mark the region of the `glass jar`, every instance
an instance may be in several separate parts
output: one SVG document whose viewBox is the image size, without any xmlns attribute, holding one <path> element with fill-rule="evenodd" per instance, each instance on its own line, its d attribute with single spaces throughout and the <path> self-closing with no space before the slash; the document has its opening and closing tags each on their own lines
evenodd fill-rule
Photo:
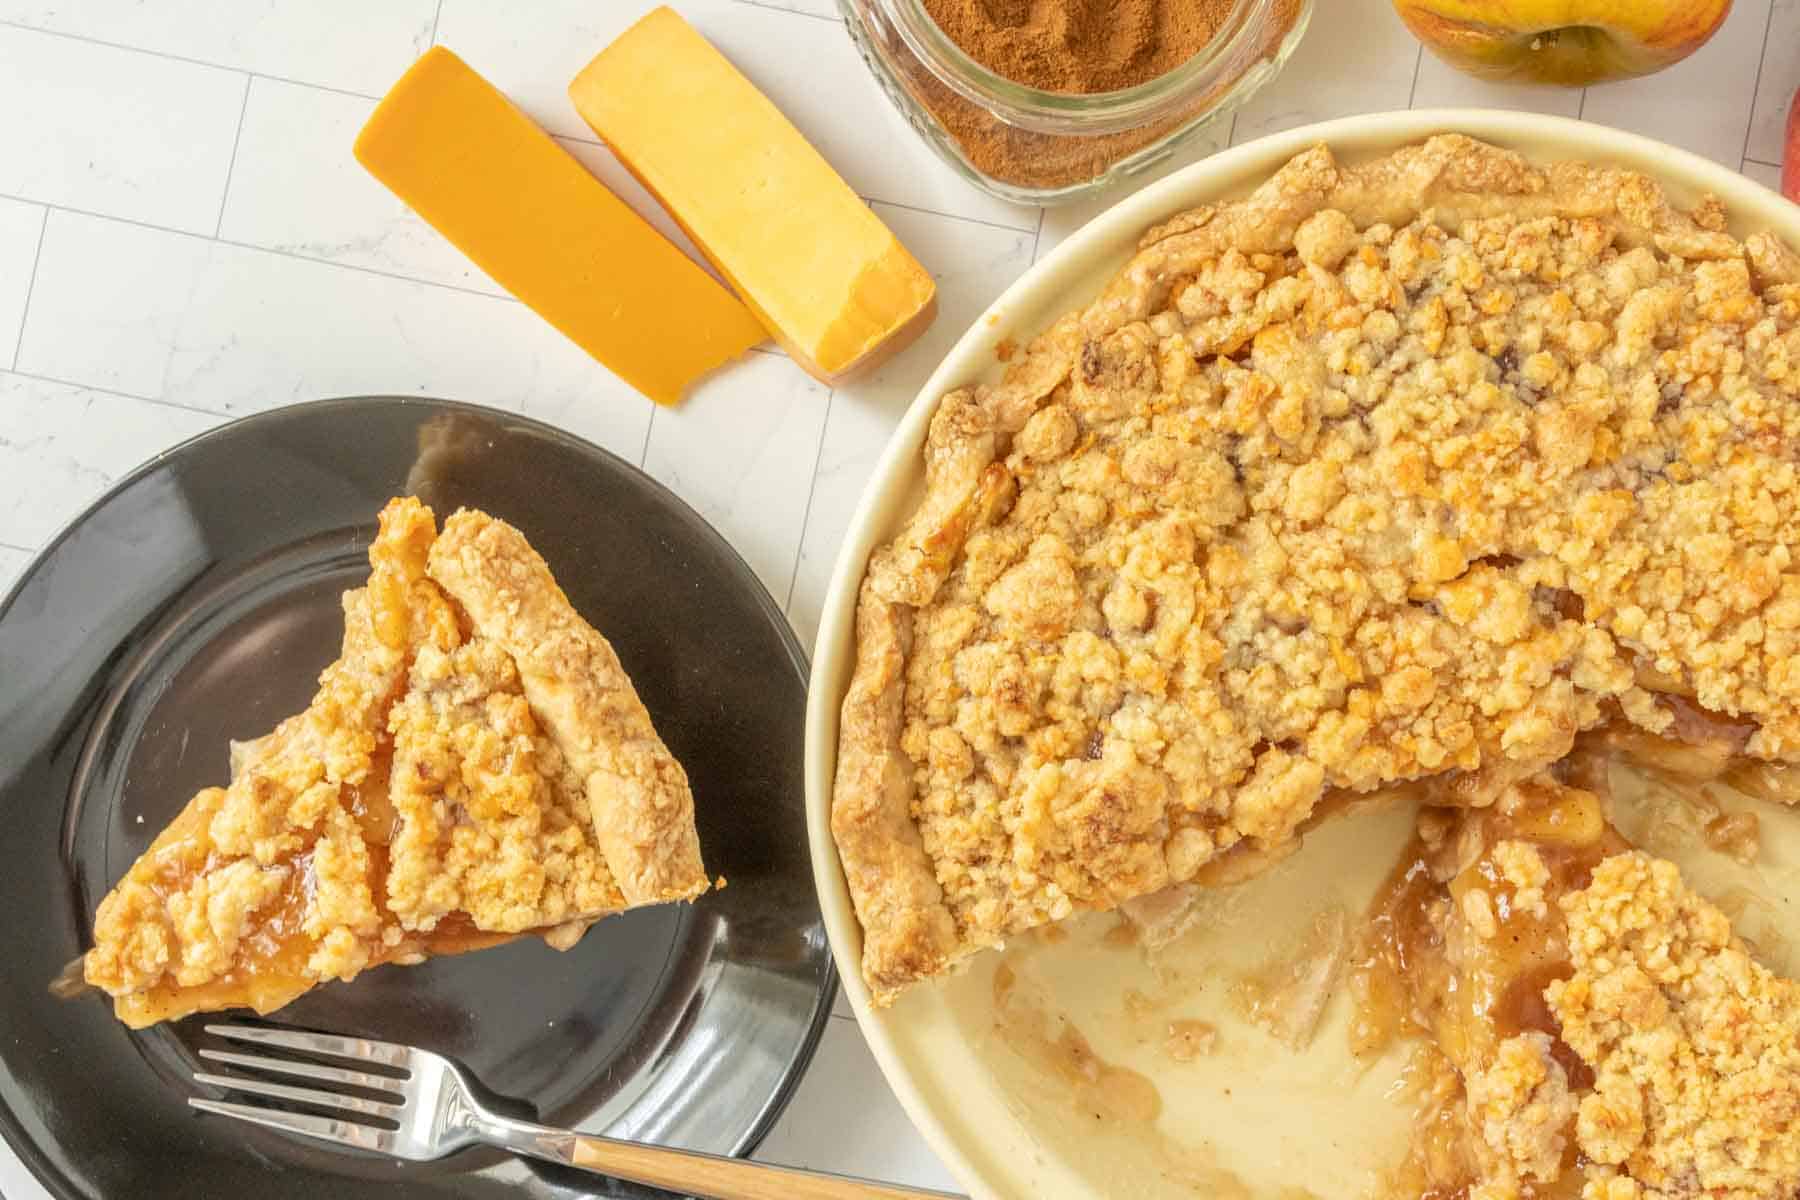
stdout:
<svg viewBox="0 0 1800 1200">
<path fill-rule="evenodd" d="M 1151 166 L 1244 101 L 1277 72 L 1303 35 L 1313 0 L 1237 0 L 1230 15 L 1206 47 L 1176 69 L 1134 87 L 1092 95 L 1052 92 L 1015 83 L 980 65 L 943 33 L 918 0 L 838 0 L 848 27 L 873 75 L 910 124 L 951 167 L 981 188 L 1006 200 L 1030 204 L 1052 204 L 1080 198 Z"/>
</svg>

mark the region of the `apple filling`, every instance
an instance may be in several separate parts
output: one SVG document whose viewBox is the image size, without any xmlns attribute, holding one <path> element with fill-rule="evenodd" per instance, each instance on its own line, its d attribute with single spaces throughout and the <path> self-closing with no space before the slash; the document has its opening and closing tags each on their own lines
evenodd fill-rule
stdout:
<svg viewBox="0 0 1800 1200">
<path fill-rule="evenodd" d="M 1637 853 L 1609 822 L 1604 762 L 1618 754 L 1688 785 L 1736 778 L 1745 731 L 1694 707 L 1678 720 L 1679 741 L 1612 727 L 1591 735 L 1557 769 L 1508 785 L 1484 807 L 1425 807 L 1411 842 L 1372 905 L 1353 952 L 1351 1042 L 1359 1057 L 1379 1053 L 1405 1034 L 1421 1038 L 1410 1080 L 1419 1106 L 1418 1129 L 1408 1160 L 1388 1181 L 1391 1195 L 1413 1197 L 1730 1197 L 1790 1200 L 1800 1188 L 1800 987 L 1755 964 L 1719 910 L 1684 887 L 1673 865 Z"/>
</svg>

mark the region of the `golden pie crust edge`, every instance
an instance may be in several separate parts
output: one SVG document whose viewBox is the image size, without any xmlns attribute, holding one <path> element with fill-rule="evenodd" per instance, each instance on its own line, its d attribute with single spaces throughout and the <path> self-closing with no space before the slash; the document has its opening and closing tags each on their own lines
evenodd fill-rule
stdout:
<svg viewBox="0 0 1800 1200">
<path fill-rule="evenodd" d="M 527 701 L 586 784 L 596 836 L 608 866 L 629 906 L 692 899 L 710 886 L 702 865 L 692 793 L 685 772 L 663 742 L 610 643 L 572 608 L 544 561 L 517 529 L 480 511 L 463 509 L 450 516 L 432 547 L 427 572 L 468 613 L 478 632 L 498 643 L 515 661 Z"/>
<path fill-rule="evenodd" d="M 873 553 L 857 597 L 854 668 L 842 710 L 830 823 L 863 936 L 862 971 L 876 1005 L 886 1005 L 908 984 L 943 972 L 983 946 L 962 941 L 911 812 L 913 763 L 900 746 L 912 612 L 931 602 L 986 505 L 997 500 L 999 439 L 1017 432 L 1074 367 L 1081 347 L 1163 308 L 1173 282 L 1232 249 L 1248 253 L 1286 252 L 1304 220 L 1327 208 L 1344 212 L 1359 230 L 1378 223 L 1401 224 L 1431 210 L 1442 225 L 1485 216 L 1585 218 L 1607 222 L 1625 247 L 1649 244 L 1666 253 L 1704 257 L 1720 238 L 1717 201 L 1710 199 L 1706 226 L 1674 207 L 1659 184 L 1639 171 L 1575 161 L 1536 165 L 1514 152 L 1458 134 L 1442 134 L 1365 163 L 1341 166 L 1323 142 L 1294 157 L 1244 199 L 1185 211 L 1144 235 L 1135 255 L 1090 304 L 1055 321 L 992 388 L 952 391 L 941 400 L 927 430 L 924 497 L 897 535 Z M 1771 235 L 1756 232 L 1743 240 L 1740 251 L 1760 285 L 1800 282 L 1800 256 Z"/>
</svg>

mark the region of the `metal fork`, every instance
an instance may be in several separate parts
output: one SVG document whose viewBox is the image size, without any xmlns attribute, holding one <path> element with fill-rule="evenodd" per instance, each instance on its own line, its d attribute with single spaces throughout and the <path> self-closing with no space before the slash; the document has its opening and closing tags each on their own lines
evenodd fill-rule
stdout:
<svg viewBox="0 0 1800 1200">
<path fill-rule="evenodd" d="M 329 1116 L 195 1097 L 188 1103 L 197 1109 L 320 1140 L 415 1161 L 434 1160 L 475 1144 L 483 1144 L 637 1183 L 717 1200 L 901 1200 L 950 1194 L 758 1164 L 754 1162 L 560 1130 L 513 1119 L 488 1110 L 475 1098 L 460 1067 L 437 1053 L 375 1040 L 248 1025 L 210 1024 L 205 1030 L 224 1039 L 373 1065 L 368 1071 L 292 1059 L 203 1048 L 198 1053 L 211 1062 L 308 1080 L 319 1086 L 293 1086 L 250 1077 L 196 1072 L 200 1084 L 330 1111 Z"/>
</svg>

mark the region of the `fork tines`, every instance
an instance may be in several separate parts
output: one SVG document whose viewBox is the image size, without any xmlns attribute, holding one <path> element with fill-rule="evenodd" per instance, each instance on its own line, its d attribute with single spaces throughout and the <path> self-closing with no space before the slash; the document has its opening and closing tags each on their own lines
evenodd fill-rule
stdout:
<svg viewBox="0 0 1800 1200">
<path fill-rule="evenodd" d="M 228 1066 L 303 1079 L 374 1094 L 375 1098 L 344 1092 L 274 1082 L 255 1077 L 196 1072 L 195 1081 L 203 1085 L 332 1112 L 336 1117 L 190 1096 L 188 1103 L 198 1110 L 379 1152 L 390 1152 L 405 1100 L 404 1086 L 411 1073 L 405 1066 L 405 1048 L 384 1042 L 248 1025 L 212 1024 L 205 1031 L 232 1041 L 394 1067 L 400 1074 L 383 1074 L 270 1055 L 241 1053 L 204 1048 L 198 1052 L 206 1060 Z"/>
<path fill-rule="evenodd" d="M 277 1047 L 307 1053 L 376 1063 L 397 1068 L 404 1076 L 410 1073 L 407 1064 L 408 1048 L 394 1043 L 264 1026 L 241 1024 L 210 1024 L 205 1027 L 206 1032 L 231 1040 Z"/>
</svg>

